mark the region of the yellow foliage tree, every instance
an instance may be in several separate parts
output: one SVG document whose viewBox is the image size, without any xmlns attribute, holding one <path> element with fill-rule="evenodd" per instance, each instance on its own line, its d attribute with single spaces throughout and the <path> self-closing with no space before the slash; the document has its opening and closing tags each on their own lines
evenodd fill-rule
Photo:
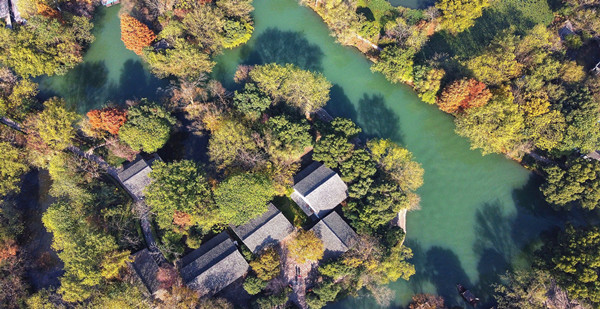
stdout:
<svg viewBox="0 0 600 309">
<path fill-rule="evenodd" d="M 291 241 L 287 243 L 287 248 L 291 256 L 297 263 L 302 264 L 306 263 L 308 261 L 317 261 L 323 257 L 324 250 L 324 246 L 322 241 L 316 235 L 313 231 L 308 231 L 300 230 L 296 235 Z"/>
</svg>

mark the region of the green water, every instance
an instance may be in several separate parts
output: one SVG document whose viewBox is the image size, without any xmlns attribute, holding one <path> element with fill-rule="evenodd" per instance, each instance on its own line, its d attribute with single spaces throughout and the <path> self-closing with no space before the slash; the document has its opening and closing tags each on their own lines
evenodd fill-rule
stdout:
<svg viewBox="0 0 600 309">
<path fill-rule="evenodd" d="M 391 85 L 382 75 L 370 73 L 370 63 L 357 50 L 336 44 L 321 20 L 309 9 L 298 6 L 295 0 L 255 0 L 255 32 L 249 44 L 218 57 L 215 76 L 231 87 L 232 74 L 238 63 L 250 64 L 274 62 L 281 63 L 291 62 L 307 69 L 320 71 L 334 84 L 331 101 L 326 108 L 332 115 L 349 117 L 358 122 L 368 136 L 391 138 L 411 150 L 425 170 L 424 186 L 418 191 L 422 198 L 421 210 L 408 213 L 408 245 L 414 250 L 417 273 L 409 283 L 399 282 L 390 285 L 396 292 L 395 306 L 406 305 L 415 292 L 430 292 L 444 295 L 450 304 L 463 304 L 457 296 L 455 283 L 463 283 L 484 299 L 489 293 L 489 285 L 513 263 L 528 258 L 528 252 L 542 230 L 552 226 L 556 219 L 545 212 L 537 188 L 538 180 L 516 163 L 498 155 L 482 156 L 479 151 L 470 150 L 468 141 L 455 134 L 452 118 L 428 104 L 421 102 L 411 89 L 403 85 Z M 347 299 L 330 307 L 336 308 L 370 308 L 374 306 L 369 298 Z"/>
<path fill-rule="evenodd" d="M 231 80 L 237 64 L 278 63 L 294 63 L 303 68 L 322 72 L 334 85 L 331 93 L 332 99 L 326 108 L 332 115 L 349 117 L 359 123 L 368 137 L 385 137 L 400 143 L 412 151 L 425 170 L 425 185 L 418 191 L 422 198 L 421 210 L 408 213 L 408 245 L 414 250 L 417 273 L 408 283 L 403 281 L 389 285 L 396 293 L 393 306 L 406 305 L 414 293 L 425 292 L 441 294 L 448 300 L 449 305 L 464 305 L 455 292 L 455 283 L 461 283 L 470 288 L 485 301 L 489 301 L 489 285 L 512 265 L 526 263 L 541 231 L 551 228 L 559 219 L 544 208 L 537 188 L 539 180 L 517 164 L 498 155 L 482 156 L 479 151 L 469 149 L 469 141 L 456 135 L 451 117 L 420 101 L 411 89 L 403 85 L 392 85 L 380 75 L 369 72 L 370 63 L 357 50 L 336 44 L 321 20 L 309 9 L 298 6 L 295 0 L 255 0 L 255 33 L 248 45 L 229 51 L 218 57 L 214 75 L 228 87 L 237 87 Z M 41 79 L 42 95 L 58 94 L 66 98 L 80 113 L 102 106 L 108 101 L 120 103 L 127 99 L 153 96 L 168 83 L 151 77 L 135 54 L 125 49 L 120 39 L 118 5 L 107 9 L 101 8 L 95 23 L 96 40 L 85 55 L 85 62 L 64 76 Z M 371 298 L 351 298 L 330 306 L 334 308 L 374 308 Z"/>
<path fill-rule="evenodd" d="M 98 8 L 94 21 L 93 33 L 96 39 L 89 48 L 84 57 L 84 62 L 79 65 L 65 75 L 59 76 L 46 77 L 39 79 L 41 96 L 45 98 L 56 95 L 65 98 L 70 105 L 76 107 L 77 111 L 82 114 L 91 109 L 102 107 L 108 102 L 116 104 L 123 104 L 125 100 L 144 98 L 156 99 L 157 91 L 169 84 L 165 81 L 155 78 L 147 71 L 139 57 L 131 51 L 126 49 L 120 38 L 120 22 L 118 15 L 120 6 L 116 5 L 109 8 L 102 7 Z"/>
</svg>

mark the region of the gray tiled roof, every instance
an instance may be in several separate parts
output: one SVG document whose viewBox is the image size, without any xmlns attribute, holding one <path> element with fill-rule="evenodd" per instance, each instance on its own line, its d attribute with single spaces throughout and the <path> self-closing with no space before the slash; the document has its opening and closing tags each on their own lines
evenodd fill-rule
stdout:
<svg viewBox="0 0 600 309">
<path fill-rule="evenodd" d="M 147 161 L 141 158 L 131 164 L 118 173 L 118 177 L 122 184 L 125 188 L 136 201 L 144 199 L 144 189 L 151 183 L 151 179 L 149 175 L 152 170 L 151 166 L 154 161 L 160 159 L 156 154 L 155 157 Z"/>
<path fill-rule="evenodd" d="M 295 198 L 294 199 L 301 207 L 304 202 L 314 209 L 319 217 L 323 217 L 330 211 L 347 198 L 347 186 L 335 172 L 321 163 L 315 162 L 299 173 L 295 178 Z M 309 215 L 311 214 L 303 207 L 301 208 Z M 303 201 L 296 201 L 299 196 Z"/>
<path fill-rule="evenodd" d="M 151 255 L 147 248 L 133 254 L 133 260 L 130 264 L 134 270 L 140 280 L 146 289 L 152 294 L 158 290 L 160 283 L 157 279 L 157 275 L 159 270 L 159 267 L 155 260 Z"/>
<path fill-rule="evenodd" d="M 279 242 L 293 231 L 293 227 L 285 217 L 273 204 L 269 204 L 268 211 L 259 217 L 252 220 L 246 224 L 231 228 L 236 234 L 253 253 L 257 253 L 266 246 L 270 244 Z"/>
<path fill-rule="evenodd" d="M 10 16 L 9 3 L 9 1 L 7 0 L 0 0 L 0 19 L 3 19 Z"/>
<path fill-rule="evenodd" d="M 248 264 L 229 237 L 226 232 L 221 233 L 186 256 L 180 262 L 180 272 L 185 284 L 191 288 L 199 292 L 201 296 L 212 296 L 245 274 L 249 268 Z"/>
<path fill-rule="evenodd" d="M 332 212 L 320 221 L 311 229 L 323 242 L 325 249 L 323 260 L 335 258 L 347 251 L 356 244 L 357 239 L 357 235 L 352 229 L 336 212 Z"/>
</svg>

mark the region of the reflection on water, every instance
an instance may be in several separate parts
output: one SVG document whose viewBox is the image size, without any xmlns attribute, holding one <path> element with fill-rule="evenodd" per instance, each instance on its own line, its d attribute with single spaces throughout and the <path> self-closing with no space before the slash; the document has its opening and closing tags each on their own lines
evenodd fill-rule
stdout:
<svg viewBox="0 0 600 309">
<path fill-rule="evenodd" d="M 40 95 L 43 99 L 53 96 L 61 96 L 82 115 L 91 109 L 99 108 L 110 102 L 117 104 L 124 104 L 124 100 L 146 98 L 157 99 L 157 91 L 165 87 L 168 83 L 153 76 L 148 72 L 137 55 L 125 48 L 120 38 L 120 22 L 118 16 L 119 6 L 108 8 L 100 7 L 94 21 L 94 27 L 93 32 L 96 39 L 89 48 L 84 57 L 84 62 L 62 76 L 45 77 L 38 79 L 40 86 Z"/>
</svg>

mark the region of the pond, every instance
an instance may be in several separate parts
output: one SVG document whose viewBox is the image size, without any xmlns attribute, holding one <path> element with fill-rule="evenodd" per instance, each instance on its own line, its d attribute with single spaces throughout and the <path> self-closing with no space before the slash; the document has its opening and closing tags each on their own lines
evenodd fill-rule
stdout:
<svg viewBox="0 0 600 309">
<path fill-rule="evenodd" d="M 118 16 L 120 5 L 108 8 L 100 6 L 95 13 L 93 34 L 96 40 L 91 44 L 84 57 L 84 61 L 65 75 L 40 78 L 36 81 L 40 84 L 40 97 L 45 98 L 53 96 L 64 97 L 69 105 L 75 107 L 78 113 L 84 114 L 91 109 L 96 109 L 105 106 L 108 101 L 117 104 L 124 104 L 125 100 L 144 98 L 153 99 L 157 97 L 157 92 L 168 85 L 167 81 L 158 79 L 150 74 L 145 67 L 141 59 L 133 52 L 125 48 L 120 36 L 120 20 Z"/>
<path fill-rule="evenodd" d="M 400 281 L 389 285 L 395 292 L 394 307 L 406 305 L 413 294 L 424 292 L 439 294 L 445 297 L 450 305 L 464 305 L 456 293 L 455 284 L 462 283 L 488 303 L 491 284 L 512 265 L 527 262 L 538 241 L 540 233 L 558 224 L 560 215 L 548 211 L 538 191 L 539 179 L 516 163 L 499 155 L 482 156 L 478 150 L 469 150 L 469 141 L 455 134 L 452 117 L 421 101 L 408 86 L 391 84 L 381 75 L 371 73 L 369 61 L 355 49 L 337 44 L 320 18 L 309 9 L 299 6 L 295 0 L 255 0 L 255 32 L 249 44 L 226 52 L 215 59 L 218 63 L 212 75 L 228 87 L 234 87 L 233 74 L 238 64 L 293 63 L 305 69 L 322 72 L 333 84 L 331 99 L 326 108 L 332 115 L 350 117 L 364 129 L 366 137 L 380 137 L 392 139 L 408 148 L 425 170 L 424 185 L 418 192 L 421 196 L 421 210 L 408 213 L 408 244 L 416 254 L 412 260 L 418 272 L 409 282 Z M 167 82 L 151 77 L 135 54 L 125 49 L 120 39 L 118 6 L 100 9 L 95 28 L 96 41 L 91 45 L 82 64 L 64 76 L 41 79 L 42 92 L 46 95 L 57 94 L 63 96 L 81 113 L 104 105 L 107 100 L 121 103 L 126 99 L 154 96 Z M 376 308 L 371 298 L 350 298 L 328 307 L 334 308 Z"/>
</svg>

